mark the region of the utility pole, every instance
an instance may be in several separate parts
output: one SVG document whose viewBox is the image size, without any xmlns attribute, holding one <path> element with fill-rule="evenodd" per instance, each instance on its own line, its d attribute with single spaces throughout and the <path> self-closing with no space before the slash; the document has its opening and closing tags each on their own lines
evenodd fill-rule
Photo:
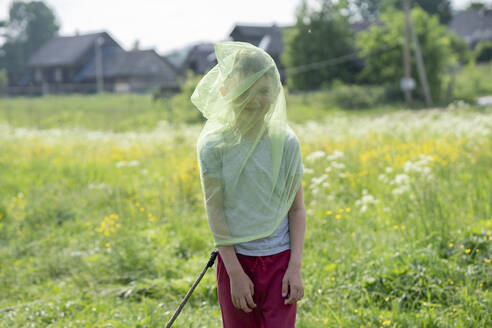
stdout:
<svg viewBox="0 0 492 328">
<path fill-rule="evenodd" d="M 420 83 L 421 83 L 426 103 L 428 106 L 432 106 L 432 100 L 429 87 L 425 69 L 423 58 L 421 52 L 419 43 L 416 31 L 410 14 L 408 14 L 410 30 L 414 47 L 415 56 L 417 61 L 417 65 Z M 409 7 L 407 10 L 409 11 Z M 404 0 L 409 1 L 411 0 Z"/>
<path fill-rule="evenodd" d="M 95 44 L 96 66 L 96 73 L 97 91 L 98 93 L 102 93 L 104 89 L 103 72 L 103 64 L 101 51 L 101 47 L 104 43 L 104 38 L 100 36 L 96 40 Z"/>
<path fill-rule="evenodd" d="M 403 0 L 403 4 L 405 16 L 404 33 L 404 74 L 406 82 L 411 80 L 410 52 L 409 45 L 409 6 L 410 8 L 409 0 Z M 412 97 L 411 88 L 407 87 L 404 89 L 405 101 L 409 106 L 412 102 Z"/>
</svg>

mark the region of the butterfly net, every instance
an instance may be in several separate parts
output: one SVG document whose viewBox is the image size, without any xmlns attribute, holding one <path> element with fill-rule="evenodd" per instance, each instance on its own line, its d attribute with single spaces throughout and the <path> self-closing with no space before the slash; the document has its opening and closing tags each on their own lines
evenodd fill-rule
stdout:
<svg viewBox="0 0 492 328">
<path fill-rule="evenodd" d="M 221 42 L 213 45 L 218 63 L 200 80 L 191 97 L 192 102 L 207 120 L 197 141 L 197 154 L 200 171 L 201 184 L 208 221 L 216 246 L 231 245 L 262 238 L 271 235 L 286 216 L 296 194 L 300 187 L 303 171 L 299 141 L 287 122 L 285 97 L 278 70 L 273 59 L 265 51 L 250 44 L 241 42 Z"/>
</svg>

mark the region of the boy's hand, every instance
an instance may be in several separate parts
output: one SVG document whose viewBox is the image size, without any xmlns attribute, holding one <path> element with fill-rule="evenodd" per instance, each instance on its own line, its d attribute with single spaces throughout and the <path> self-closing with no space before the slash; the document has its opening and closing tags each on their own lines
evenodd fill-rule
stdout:
<svg viewBox="0 0 492 328">
<path fill-rule="evenodd" d="M 289 265 L 284 275 L 282 282 L 282 297 L 288 297 L 284 302 L 284 304 L 293 304 L 298 301 L 302 299 L 304 295 L 304 290 L 302 282 L 301 273 L 300 267 L 291 266 Z"/>
<path fill-rule="evenodd" d="M 254 285 L 250 278 L 244 271 L 240 271 L 240 272 L 230 275 L 230 282 L 231 296 L 232 302 L 235 308 L 243 310 L 245 312 L 251 312 L 256 306 L 253 300 L 254 290 Z"/>
</svg>

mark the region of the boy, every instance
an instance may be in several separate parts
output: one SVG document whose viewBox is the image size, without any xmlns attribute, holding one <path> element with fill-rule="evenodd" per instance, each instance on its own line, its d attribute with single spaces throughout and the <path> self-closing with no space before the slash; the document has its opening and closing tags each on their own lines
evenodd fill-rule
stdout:
<svg viewBox="0 0 492 328">
<path fill-rule="evenodd" d="M 275 63 L 266 52 L 249 44 L 238 42 L 223 42 L 214 45 L 218 63 L 200 82 L 190 99 L 208 120 L 197 142 L 197 149 L 202 187 L 209 225 L 219 252 L 217 266 L 217 289 L 224 327 L 295 327 L 296 303 L 304 294 L 301 275 L 302 253 L 305 229 L 305 213 L 301 181 L 303 172 L 299 141 L 287 123 L 284 92 Z"/>
</svg>

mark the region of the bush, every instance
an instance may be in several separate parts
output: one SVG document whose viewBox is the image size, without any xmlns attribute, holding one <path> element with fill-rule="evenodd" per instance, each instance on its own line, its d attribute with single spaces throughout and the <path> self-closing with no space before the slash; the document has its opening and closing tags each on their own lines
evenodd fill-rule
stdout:
<svg viewBox="0 0 492 328">
<path fill-rule="evenodd" d="M 341 85 L 334 88 L 332 92 L 333 101 L 337 105 L 342 108 L 349 109 L 364 109 L 374 107 L 382 102 L 385 94 L 384 88 L 380 87 L 371 86 L 351 85 Z"/>
<path fill-rule="evenodd" d="M 492 60 L 492 41 L 479 42 L 475 49 L 475 58 L 476 62 L 488 62 Z"/>
<path fill-rule="evenodd" d="M 6 94 L 7 85 L 8 85 L 7 75 L 7 71 L 4 69 L 0 69 L 0 96 L 2 96 Z"/>
<path fill-rule="evenodd" d="M 365 66 L 359 78 L 362 83 L 381 84 L 393 89 L 399 87 L 399 81 L 404 76 L 402 41 L 402 34 L 404 22 L 404 16 L 401 11 L 391 10 L 384 13 L 381 17 L 384 26 L 374 26 L 358 35 L 358 44 L 362 54 L 365 58 Z M 436 16 L 431 17 L 420 8 L 413 8 L 412 14 L 415 27 L 424 60 L 427 76 L 433 99 L 440 99 L 442 77 L 449 65 L 455 65 L 459 59 L 453 51 L 451 33 L 447 31 L 445 26 L 440 25 Z M 423 97 L 419 83 L 415 58 L 412 52 L 411 60 L 412 74 L 416 80 L 417 86 L 414 92 L 419 97 Z M 400 93 L 400 100 L 404 94 Z"/>
</svg>

